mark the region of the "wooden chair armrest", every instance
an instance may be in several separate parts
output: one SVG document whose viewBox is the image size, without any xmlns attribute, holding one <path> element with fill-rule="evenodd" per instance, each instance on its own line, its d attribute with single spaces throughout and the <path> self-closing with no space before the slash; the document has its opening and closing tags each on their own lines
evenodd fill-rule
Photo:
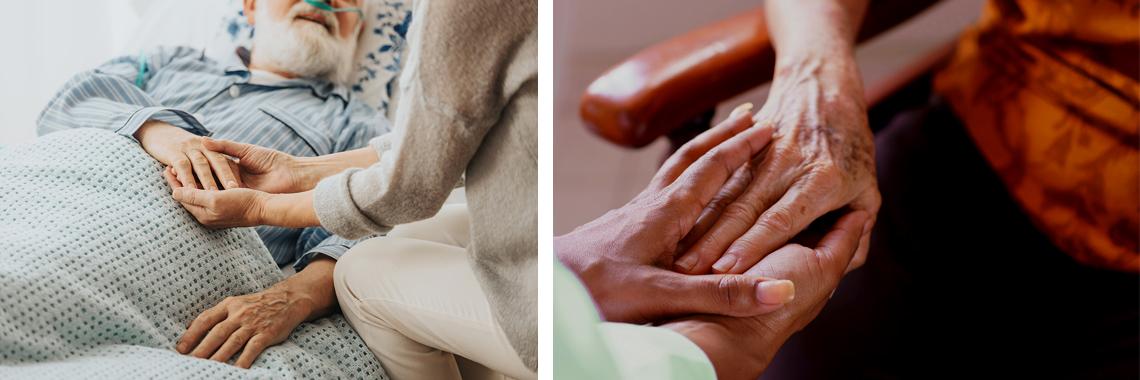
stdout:
<svg viewBox="0 0 1140 380">
<path fill-rule="evenodd" d="M 763 11 L 756 9 L 682 35 L 642 50 L 606 72 L 589 86 L 581 100 L 580 113 L 587 126 L 596 133 L 615 144 L 631 147 L 641 147 L 666 134 L 692 117 L 715 107 L 718 103 L 771 80 L 775 58 Z"/>
<path fill-rule="evenodd" d="M 579 112 L 587 127 L 610 142 L 627 147 L 642 147 L 712 109 L 722 102 L 772 80 L 776 57 L 768 31 L 765 14 L 762 9 L 755 9 L 698 29 L 646 48 L 605 72 L 588 87 L 581 100 Z M 866 41 L 926 10 L 938 0 L 876 0 L 871 6 L 858 33 L 857 41 Z M 911 68 L 887 87 L 895 89 L 922 73 L 921 69 L 932 67 L 932 61 L 926 60 Z M 884 99 L 888 93 L 869 87 L 870 100 Z"/>
</svg>

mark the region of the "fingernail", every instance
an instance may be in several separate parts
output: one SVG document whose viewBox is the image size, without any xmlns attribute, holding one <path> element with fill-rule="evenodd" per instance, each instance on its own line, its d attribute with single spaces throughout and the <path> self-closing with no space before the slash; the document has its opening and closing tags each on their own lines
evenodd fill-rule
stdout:
<svg viewBox="0 0 1140 380">
<path fill-rule="evenodd" d="M 871 230 L 873 226 L 873 221 L 869 218 L 865 223 L 864 228 L 863 226 L 862 234 L 864 235 L 868 234 Z"/>
<path fill-rule="evenodd" d="M 690 272 L 696 263 L 696 255 L 686 255 L 679 260 L 674 263 L 674 267 L 679 271 L 684 272 Z"/>
<path fill-rule="evenodd" d="M 227 183 L 227 187 L 231 188 L 235 188 L 238 187 L 238 184 L 235 182 L 231 181 Z"/>
<path fill-rule="evenodd" d="M 747 102 L 736 106 L 730 114 L 729 119 L 743 114 L 751 111 L 754 106 L 751 102 Z"/>
<path fill-rule="evenodd" d="M 777 305 L 786 304 L 794 299 L 795 291 L 794 282 L 787 280 L 770 280 L 760 282 L 757 286 L 757 298 L 762 304 Z"/>
<path fill-rule="evenodd" d="M 716 272 L 725 273 L 729 271 L 734 265 L 736 260 L 733 257 L 725 255 L 727 256 L 723 256 L 714 263 L 712 267 Z"/>
</svg>

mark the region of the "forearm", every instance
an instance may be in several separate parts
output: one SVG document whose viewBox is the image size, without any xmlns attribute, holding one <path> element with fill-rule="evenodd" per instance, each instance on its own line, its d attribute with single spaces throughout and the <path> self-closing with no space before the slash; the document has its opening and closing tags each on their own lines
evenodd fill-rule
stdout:
<svg viewBox="0 0 1140 380">
<path fill-rule="evenodd" d="M 715 369 L 718 379 L 754 379 L 759 377 L 770 363 L 784 339 L 769 331 L 761 334 L 742 334 L 732 331 L 735 328 L 763 329 L 761 326 L 736 326 L 747 322 L 737 319 L 713 316 L 696 316 L 690 318 L 669 322 L 661 326 L 678 332 L 693 342 L 704 352 Z M 749 341 L 741 341 L 740 336 L 760 336 L 760 339 Z"/>
<path fill-rule="evenodd" d="M 259 217 L 258 224 L 292 228 L 316 227 L 321 225 L 316 215 L 313 204 L 313 191 L 306 192 L 285 194 L 267 194 L 258 213 Z"/>
<path fill-rule="evenodd" d="M 313 189 L 320 180 L 351 168 L 362 168 L 370 166 L 378 161 L 377 152 L 370 145 L 362 148 L 316 157 L 297 157 L 297 171 L 302 174 L 303 186 L 307 189 Z"/>
<path fill-rule="evenodd" d="M 816 86 L 824 97 L 837 94 L 862 97 L 862 84 L 854 58 L 854 49 L 857 34 L 869 0 L 777 0 L 766 2 L 768 25 L 777 54 L 777 62 L 773 88 L 778 92 L 782 83 L 787 84 L 807 83 Z"/>
<path fill-rule="evenodd" d="M 779 58 L 794 58 L 801 55 L 826 55 L 844 59 L 851 57 L 859 27 L 870 0 L 776 0 L 765 2 L 769 31 Z"/>
<path fill-rule="evenodd" d="M 133 138 L 135 133 L 142 125 L 150 120 L 159 120 L 185 129 L 199 135 L 205 135 L 209 133 L 193 116 L 182 110 L 166 107 L 130 82 L 118 76 L 104 73 L 122 68 L 112 65 L 76 75 L 50 100 L 37 121 L 37 132 L 41 135 L 61 130 L 75 128 L 98 128 L 112 131 Z"/>
<path fill-rule="evenodd" d="M 325 316 L 336 310 L 337 304 L 333 282 L 333 276 L 336 260 L 326 256 L 320 256 L 315 258 L 300 272 L 276 285 L 283 288 L 287 292 L 296 296 L 296 300 L 303 303 L 309 313 L 306 320 L 311 320 Z"/>
</svg>

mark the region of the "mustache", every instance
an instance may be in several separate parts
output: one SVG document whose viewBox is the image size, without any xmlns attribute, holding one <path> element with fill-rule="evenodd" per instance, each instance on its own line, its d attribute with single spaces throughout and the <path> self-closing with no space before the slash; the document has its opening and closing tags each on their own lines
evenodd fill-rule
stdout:
<svg viewBox="0 0 1140 380">
<path fill-rule="evenodd" d="M 322 23 L 326 26 L 331 34 L 337 34 L 339 31 L 339 21 L 332 12 L 328 12 L 312 6 L 305 2 L 301 1 L 294 5 L 290 10 L 288 17 L 290 21 L 294 20 L 302 14 L 314 14 L 321 18 Z"/>
</svg>

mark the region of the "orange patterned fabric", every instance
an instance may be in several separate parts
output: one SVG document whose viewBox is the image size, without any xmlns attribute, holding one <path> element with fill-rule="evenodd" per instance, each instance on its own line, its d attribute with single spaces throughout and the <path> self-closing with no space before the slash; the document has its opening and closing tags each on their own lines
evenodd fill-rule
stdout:
<svg viewBox="0 0 1140 380">
<path fill-rule="evenodd" d="M 976 145 L 1032 220 L 1055 244 L 1079 262 L 1093 266 L 1140 273 L 1140 86 L 1137 81 L 1140 56 L 1140 0 L 989 0 L 978 24 L 961 36 L 955 56 L 935 78 L 935 88 L 961 118 Z"/>
</svg>

